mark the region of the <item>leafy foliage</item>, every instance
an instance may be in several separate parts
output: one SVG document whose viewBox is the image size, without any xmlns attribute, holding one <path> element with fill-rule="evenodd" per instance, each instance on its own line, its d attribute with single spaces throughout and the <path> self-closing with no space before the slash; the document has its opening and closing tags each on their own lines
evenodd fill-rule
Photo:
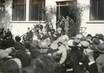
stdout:
<svg viewBox="0 0 104 73">
<path fill-rule="evenodd" d="M 7 28 L 9 26 L 10 18 L 8 11 L 6 11 L 5 7 L 7 7 L 9 3 L 8 4 L 9 0 L 5 0 L 4 7 L 3 11 L 1 8 L 0 11 L 0 28 Z"/>
<path fill-rule="evenodd" d="M 70 11 L 69 15 L 71 19 L 72 18 L 73 19 L 69 21 L 71 26 L 69 29 L 69 33 L 70 35 L 68 36 L 71 36 L 69 37 L 74 36 L 79 33 L 80 29 L 81 19 L 81 13 L 80 8 L 76 7 L 77 6 L 73 6 L 71 7 L 70 7 L 69 11 Z"/>
</svg>

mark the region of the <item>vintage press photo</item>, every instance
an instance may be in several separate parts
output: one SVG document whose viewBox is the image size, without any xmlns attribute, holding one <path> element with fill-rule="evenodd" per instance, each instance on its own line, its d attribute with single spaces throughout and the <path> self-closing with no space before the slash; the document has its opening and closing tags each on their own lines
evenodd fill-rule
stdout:
<svg viewBox="0 0 104 73">
<path fill-rule="evenodd" d="M 0 0 L 0 73 L 104 73 L 104 21 L 104 0 Z"/>
</svg>

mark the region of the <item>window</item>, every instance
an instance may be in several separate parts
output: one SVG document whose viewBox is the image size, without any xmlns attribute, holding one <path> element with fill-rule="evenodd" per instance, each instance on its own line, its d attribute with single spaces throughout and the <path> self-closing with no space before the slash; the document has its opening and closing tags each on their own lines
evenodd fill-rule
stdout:
<svg viewBox="0 0 104 73">
<path fill-rule="evenodd" d="M 57 4 L 57 18 L 58 20 L 61 16 L 65 16 L 64 17 L 72 15 L 70 9 L 72 8 L 70 7 L 74 5 L 74 1 L 58 1 Z"/>
<path fill-rule="evenodd" d="M 90 10 L 90 20 L 104 20 L 104 0 L 90 0 L 91 7 Z"/>
<path fill-rule="evenodd" d="M 12 20 L 15 21 L 24 21 L 26 18 L 26 0 L 13 0 L 12 15 Z"/>
<path fill-rule="evenodd" d="M 44 20 L 44 16 L 45 14 L 44 10 L 45 6 L 45 1 L 43 0 L 30 0 L 30 8 L 29 12 L 30 10 L 29 16 L 30 14 L 29 19 L 30 20 L 39 20 L 37 21 L 41 20 Z"/>
<path fill-rule="evenodd" d="M 5 5 L 5 0 L 0 0 L 0 11 L 1 11 L 5 10 L 5 6 L 4 3 Z"/>
<path fill-rule="evenodd" d="M 13 0 L 12 14 L 12 20 L 15 21 L 30 21 L 28 20 L 33 21 L 36 20 L 34 21 L 44 20 L 45 10 L 44 12 L 45 4 L 45 0 Z"/>
</svg>

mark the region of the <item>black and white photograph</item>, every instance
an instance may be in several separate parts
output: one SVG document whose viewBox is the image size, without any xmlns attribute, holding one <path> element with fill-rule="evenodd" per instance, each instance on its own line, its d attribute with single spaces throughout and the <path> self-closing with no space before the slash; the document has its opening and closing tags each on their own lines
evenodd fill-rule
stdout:
<svg viewBox="0 0 104 73">
<path fill-rule="evenodd" d="M 104 73 L 104 0 L 0 0 L 0 73 Z"/>
</svg>

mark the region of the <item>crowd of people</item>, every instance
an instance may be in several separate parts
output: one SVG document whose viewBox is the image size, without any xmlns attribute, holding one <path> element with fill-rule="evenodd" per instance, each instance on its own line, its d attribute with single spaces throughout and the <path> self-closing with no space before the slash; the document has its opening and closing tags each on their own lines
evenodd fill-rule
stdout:
<svg viewBox="0 0 104 73">
<path fill-rule="evenodd" d="M 32 29 L 28 28 L 28 32 L 23 36 L 22 37 L 18 36 L 17 35 L 14 39 L 10 30 L 9 29 L 5 30 L 6 29 L 0 29 L 0 72 L 7 73 L 103 73 L 104 71 L 104 35 L 102 34 L 97 34 L 94 36 L 93 37 L 90 33 L 86 36 L 85 36 L 81 34 L 77 34 L 77 35 L 73 37 L 69 37 L 68 34 L 64 33 L 61 27 L 59 27 L 55 30 L 50 22 L 49 24 L 44 27 L 40 24 L 34 26 L 34 29 L 30 30 Z M 23 39 L 23 40 L 20 39 L 24 38 Z"/>
</svg>

